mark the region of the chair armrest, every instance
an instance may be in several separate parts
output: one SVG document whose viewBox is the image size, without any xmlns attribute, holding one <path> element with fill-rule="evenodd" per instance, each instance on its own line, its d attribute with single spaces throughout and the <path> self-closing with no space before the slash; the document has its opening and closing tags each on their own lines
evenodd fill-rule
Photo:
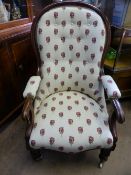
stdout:
<svg viewBox="0 0 131 175">
<path fill-rule="evenodd" d="M 25 100 L 22 112 L 22 116 L 23 120 L 26 120 L 27 124 L 25 136 L 26 142 L 26 146 L 28 150 L 29 148 L 29 140 L 32 130 L 32 129 L 34 125 L 34 113 L 33 102 L 34 100 L 32 96 L 30 95 L 28 95 Z"/>
<path fill-rule="evenodd" d="M 116 98 L 120 98 L 121 97 L 121 93 L 118 87 L 112 77 L 108 75 L 103 75 L 101 78 L 103 86 L 107 94 L 108 98 L 114 98 L 112 99 Z"/>
<path fill-rule="evenodd" d="M 23 93 L 23 96 L 24 98 L 28 96 L 29 95 L 31 95 L 33 99 L 36 95 L 36 93 L 38 89 L 41 79 L 40 76 L 34 76 L 30 77 L 30 78 L 27 83 L 26 87 Z"/>
<path fill-rule="evenodd" d="M 125 119 L 124 114 L 124 112 L 121 106 L 121 105 L 117 99 L 112 99 L 111 101 L 113 105 L 116 118 L 116 119 L 120 124 L 124 123 Z"/>
<path fill-rule="evenodd" d="M 26 121 L 30 124 L 32 121 L 33 123 L 34 117 L 33 102 L 33 97 L 30 95 L 28 95 L 25 100 L 22 112 L 22 116 L 23 120 L 28 120 Z"/>
</svg>

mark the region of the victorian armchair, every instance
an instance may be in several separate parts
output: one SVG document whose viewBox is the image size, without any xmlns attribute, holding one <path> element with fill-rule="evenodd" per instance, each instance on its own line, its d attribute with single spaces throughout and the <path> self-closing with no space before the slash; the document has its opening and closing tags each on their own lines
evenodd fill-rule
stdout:
<svg viewBox="0 0 131 175">
<path fill-rule="evenodd" d="M 33 21 L 31 37 L 32 35 L 32 42 L 38 61 L 38 75 L 30 78 L 23 94 L 25 98 L 25 102 L 23 110 L 23 119 L 27 120 L 27 129 L 25 134 L 27 149 L 29 149 L 32 155 L 35 160 L 42 158 L 41 149 L 48 149 L 68 153 L 77 153 L 93 149 L 100 149 L 100 161 L 99 166 L 102 167 L 102 163 L 106 161 L 111 151 L 115 149 L 117 140 L 116 121 L 120 123 L 124 123 L 124 117 L 122 109 L 118 100 L 122 96 L 114 80 L 109 76 L 104 74 L 103 67 L 105 55 L 110 43 L 110 26 L 105 16 L 95 7 L 82 2 L 67 2 L 53 3 L 43 9 L 39 16 Z M 105 100 L 104 89 L 114 108 L 113 114 L 109 116 L 107 109 Z"/>
</svg>

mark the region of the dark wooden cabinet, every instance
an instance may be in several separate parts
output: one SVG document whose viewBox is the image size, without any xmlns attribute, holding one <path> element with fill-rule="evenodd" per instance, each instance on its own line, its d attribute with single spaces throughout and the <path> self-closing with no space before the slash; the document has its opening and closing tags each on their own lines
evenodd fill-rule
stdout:
<svg viewBox="0 0 131 175">
<path fill-rule="evenodd" d="M 20 9 L 21 14 L 21 18 L 16 20 L 10 18 L 8 22 L 6 22 L 0 23 L 0 125 L 1 125 L 6 121 L 16 115 L 18 116 L 20 110 L 23 104 L 23 99 L 22 95 L 27 82 L 30 76 L 35 75 L 37 71 L 37 67 L 36 58 L 32 48 L 30 34 L 31 29 L 32 21 L 34 18 L 40 11 L 44 6 L 49 4 L 54 1 L 52 0 L 44 0 L 46 1 L 38 0 L 31 0 L 17 1 L 18 0 L 14 1 L 18 6 Z M 4 0 L 3 3 L 6 3 L 3 5 L 11 5 L 12 1 L 8 0 Z M 22 11 L 26 11 L 26 15 L 22 14 Z M 20 8 L 25 8 L 23 9 Z"/>
<path fill-rule="evenodd" d="M 31 24 L 26 25 L 26 29 L 25 31 L 25 26 L 21 26 L 21 30 L 19 31 L 18 32 L 16 28 L 15 31 L 15 35 L 12 33 L 8 35 L 3 34 L 3 36 L 0 47 L 0 100 L 0 107 L 1 105 L 0 114 L 0 122 L 1 124 L 13 115 L 22 105 L 23 99 L 22 94 L 26 84 L 28 80 L 31 75 L 36 74 L 36 60 L 35 55 L 32 48 L 30 36 L 30 30 Z"/>
</svg>

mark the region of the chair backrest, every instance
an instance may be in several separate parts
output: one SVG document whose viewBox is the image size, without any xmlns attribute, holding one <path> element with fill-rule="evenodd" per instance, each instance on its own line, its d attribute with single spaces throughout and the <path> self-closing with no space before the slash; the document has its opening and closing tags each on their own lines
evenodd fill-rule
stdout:
<svg viewBox="0 0 131 175">
<path fill-rule="evenodd" d="M 103 92 L 101 87 L 100 78 L 100 74 L 103 63 L 103 58 L 106 51 L 109 45 L 110 39 L 110 31 L 108 22 L 99 10 L 92 6 L 88 4 L 81 2 L 63 2 L 59 3 L 55 3 L 47 6 L 35 20 L 33 24 L 32 31 L 32 36 L 37 55 L 41 61 L 40 72 L 41 70 L 42 80 L 39 88 L 38 95 L 40 100 L 56 92 L 70 90 L 79 91 L 88 95 L 94 99 L 100 102 Z"/>
</svg>

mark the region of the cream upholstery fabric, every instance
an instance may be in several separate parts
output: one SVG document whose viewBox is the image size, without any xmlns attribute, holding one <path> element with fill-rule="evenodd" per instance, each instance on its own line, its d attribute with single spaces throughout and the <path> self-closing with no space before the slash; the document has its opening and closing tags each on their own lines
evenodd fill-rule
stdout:
<svg viewBox="0 0 131 175">
<path fill-rule="evenodd" d="M 113 140 L 108 124 L 108 115 L 100 107 L 94 100 L 83 94 L 79 92 L 71 91 L 70 92 L 64 91 L 66 92 L 61 92 L 51 95 L 42 102 L 40 106 L 37 110 L 35 116 L 36 114 L 35 120 L 34 127 L 32 131 L 30 139 L 30 143 L 31 147 L 36 148 L 45 147 L 43 148 L 49 149 L 67 152 L 67 153 L 72 152 L 77 152 L 97 148 L 108 148 L 112 146 Z"/>
<path fill-rule="evenodd" d="M 115 82 L 112 78 L 112 77 L 108 75 L 105 75 L 101 77 L 102 82 L 107 94 L 109 98 L 115 98 L 113 97 L 117 98 L 116 97 L 120 98 L 121 97 L 121 93 L 118 87 Z"/>
<path fill-rule="evenodd" d="M 39 106 L 42 100 L 43 100 L 48 96 L 56 92 L 70 90 L 75 90 L 87 94 L 98 102 L 100 105 L 105 106 L 104 97 L 104 93 L 102 85 L 99 81 L 100 71 L 100 63 L 105 43 L 105 39 L 106 35 L 104 23 L 98 14 L 90 9 L 74 7 L 58 7 L 47 12 L 41 17 L 38 23 L 37 28 L 37 41 L 40 53 L 41 61 L 42 65 L 41 70 L 43 78 L 40 84 L 39 90 L 37 94 L 37 98 L 35 106 Z"/>
<path fill-rule="evenodd" d="M 31 78 L 29 79 L 25 89 L 23 93 L 23 97 L 25 98 L 29 93 L 32 97 L 34 97 L 36 96 L 36 91 L 37 91 L 41 80 L 40 76 L 31 76 L 33 77 L 29 77 Z"/>
<path fill-rule="evenodd" d="M 105 103 L 104 90 L 101 80 L 101 74 L 100 65 L 104 47 L 105 47 L 105 41 L 106 35 L 105 26 L 100 16 L 95 12 L 90 9 L 73 6 L 63 7 L 57 7 L 48 11 L 41 16 L 37 25 L 36 34 L 36 38 L 41 60 L 41 72 L 42 78 L 36 95 L 34 107 L 35 107 L 35 122 L 30 139 L 30 146 L 36 149 L 42 147 L 50 149 L 67 152 L 77 152 L 97 148 L 108 148 L 112 146 L 113 140 L 108 124 L 108 116 Z"/>
</svg>

